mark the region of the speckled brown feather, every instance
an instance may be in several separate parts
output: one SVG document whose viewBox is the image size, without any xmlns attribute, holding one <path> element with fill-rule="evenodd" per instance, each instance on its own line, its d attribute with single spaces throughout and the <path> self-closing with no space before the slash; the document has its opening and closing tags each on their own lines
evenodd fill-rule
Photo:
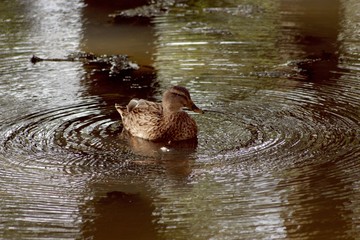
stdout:
<svg viewBox="0 0 360 240">
<path fill-rule="evenodd" d="M 145 139 L 156 141 L 160 140 L 169 141 L 177 141 L 191 139 L 197 137 L 197 126 L 195 121 L 185 112 L 180 109 L 177 111 L 171 111 L 165 112 L 161 103 L 149 102 L 151 101 L 133 99 L 129 103 L 127 107 L 123 107 L 117 104 L 115 106 L 118 112 L 120 113 L 124 127 L 131 135 Z M 188 96 L 189 105 L 194 106 L 186 89 L 185 89 Z M 178 92 L 178 88 L 182 90 L 180 86 L 174 89 Z"/>
</svg>

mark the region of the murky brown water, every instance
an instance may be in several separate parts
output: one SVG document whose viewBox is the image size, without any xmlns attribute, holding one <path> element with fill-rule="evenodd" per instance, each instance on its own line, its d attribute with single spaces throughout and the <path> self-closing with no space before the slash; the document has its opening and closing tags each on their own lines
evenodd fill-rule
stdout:
<svg viewBox="0 0 360 240">
<path fill-rule="evenodd" d="M 127 5 L 121 2 L 96 5 L 96 1 L 35 0 L 27 1 L 4 1 L 0 2 L 0 110 L 0 239 L 356 239 L 360 238 L 360 18 L 360 4 L 356 0 L 344 1 L 301 0 L 293 1 L 184 1 L 167 5 L 147 24 L 136 22 L 115 22 L 107 15 L 123 9 L 141 5 L 141 1 Z M 160 151 L 162 145 L 121 137 L 121 120 L 113 107 L 115 102 L 126 104 L 133 96 L 159 101 L 163 90 L 174 83 L 188 87 L 197 105 L 208 112 L 204 115 L 193 115 L 200 129 L 197 145 L 171 145 L 168 152 Z M 126 54 L 144 70 L 138 73 L 110 76 L 108 71 L 84 62 L 62 62 L 46 61 L 33 64 L 29 61 L 33 54 L 46 58 L 65 58 L 69 55 L 83 51 L 98 54 Z"/>
</svg>

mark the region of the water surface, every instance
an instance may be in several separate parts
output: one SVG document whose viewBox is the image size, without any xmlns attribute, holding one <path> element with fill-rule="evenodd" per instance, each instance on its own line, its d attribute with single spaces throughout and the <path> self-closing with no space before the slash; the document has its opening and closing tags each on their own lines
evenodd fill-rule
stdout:
<svg viewBox="0 0 360 240">
<path fill-rule="evenodd" d="M 114 22 L 108 15 L 120 10 L 141 5 L 140 1 L 131 6 L 107 3 L 99 7 L 92 1 L 3 1 L 0 5 L 1 52 L 0 63 L 0 103 L 1 107 L 0 138 L 0 237 L 6 239 L 305 239 L 358 239 L 360 230 L 359 133 L 360 117 L 360 65 L 359 4 L 355 1 L 225 1 L 189 1 L 165 4 L 166 11 L 159 13 L 147 24 Z M 122 136 L 120 118 L 114 107 L 115 102 L 125 104 L 134 96 L 159 101 L 162 93 L 169 85 L 183 85 L 189 89 L 195 103 L 207 112 L 203 115 L 192 114 L 200 129 L 197 143 L 165 146 Z M 145 73 L 114 75 L 103 69 L 80 61 L 61 62 L 47 61 L 31 64 L 30 59 L 33 54 L 46 58 L 63 58 L 78 52 L 92 52 L 96 54 L 125 54 L 145 69 Z"/>
</svg>

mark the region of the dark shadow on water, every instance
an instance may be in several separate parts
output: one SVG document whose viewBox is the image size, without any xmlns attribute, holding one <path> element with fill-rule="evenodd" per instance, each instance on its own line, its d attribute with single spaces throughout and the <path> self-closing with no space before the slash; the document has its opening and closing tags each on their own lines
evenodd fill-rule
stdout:
<svg viewBox="0 0 360 240">
<path fill-rule="evenodd" d="M 154 30 L 151 26 L 145 25 L 139 25 L 135 26 L 131 24 L 117 24 L 113 22 L 109 15 L 115 12 L 141 6 L 149 2 L 145 0 L 127 1 L 113 1 L 109 0 L 103 1 L 86 0 L 87 5 L 84 9 L 83 16 L 84 20 L 84 36 L 83 51 L 88 52 L 92 52 L 96 54 L 107 54 L 111 55 L 116 54 L 125 54 L 131 57 L 136 62 L 142 65 L 152 65 L 153 62 L 152 57 L 154 50 L 153 44 L 155 39 Z"/>
<path fill-rule="evenodd" d="M 298 65 L 305 81 L 313 83 L 316 90 L 315 95 L 324 104 L 308 104 L 307 109 L 312 109 L 314 118 L 320 114 L 322 122 L 329 117 L 321 106 L 338 106 L 332 101 L 335 94 L 330 96 L 323 84 L 336 84 L 336 80 L 339 79 L 339 45 L 338 40 L 341 18 L 341 6 L 340 1 L 325 1 L 321 0 L 311 1 L 306 0 L 300 1 L 288 1 L 284 0 L 281 5 L 282 11 L 294 13 L 285 15 L 282 20 L 285 26 L 282 30 L 287 41 L 282 44 L 293 44 L 299 50 L 298 54 L 289 58 L 308 59 L 312 61 L 305 61 Z M 323 164 L 311 164 L 301 171 L 306 171 L 306 175 L 301 174 L 297 177 L 290 179 L 284 185 L 297 185 L 291 192 L 286 200 L 288 204 L 286 211 L 282 213 L 288 237 L 292 238 L 311 239 L 341 239 L 352 231 L 351 212 L 345 207 L 350 200 L 346 196 L 350 194 L 346 189 L 350 189 L 353 183 L 349 182 L 339 166 L 330 162 Z M 320 149 L 325 153 L 317 159 L 325 158 L 326 149 Z M 298 180 L 302 184 L 295 184 Z"/>
<path fill-rule="evenodd" d="M 109 74 L 109 70 L 95 65 L 84 65 L 85 73 L 81 80 L 81 84 L 86 88 L 82 94 L 86 96 L 97 96 L 108 105 L 107 112 L 103 113 L 113 115 L 115 111 L 114 104 L 116 102 L 125 105 L 133 98 L 141 98 L 151 100 L 155 100 L 158 93 L 159 84 L 157 80 L 157 76 L 156 69 L 152 68 L 153 62 L 152 55 L 153 57 L 154 48 L 153 44 L 155 40 L 154 30 L 152 26 L 144 25 L 137 25 L 116 23 L 108 16 L 114 12 L 138 7 L 147 4 L 146 0 L 128 1 L 100 1 L 86 0 L 87 5 L 84 9 L 84 15 L 83 17 L 85 21 L 83 29 L 85 42 L 82 45 L 82 49 L 86 52 L 91 52 L 97 55 L 101 55 L 105 54 L 110 55 L 119 54 L 129 56 L 130 60 L 138 65 L 140 69 L 129 71 L 124 71 L 116 75 Z"/>
<path fill-rule="evenodd" d="M 353 214 L 352 210 L 347 207 L 351 201 L 347 196 L 351 195 L 351 191 L 352 182 L 347 179 L 344 179 L 343 172 L 339 170 L 339 166 L 333 166 L 330 164 L 323 164 L 316 167 L 326 169 L 326 171 L 319 171 L 316 169 L 308 169 L 306 176 L 301 174 L 294 178 L 290 179 L 286 182 L 280 184 L 279 187 L 284 184 L 286 186 L 297 185 L 298 187 L 293 189 L 286 200 L 289 205 L 288 211 L 281 213 L 284 220 L 284 225 L 286 229 L 288 237 L 292 239 L 351 239 L 354 230 L 352 228 L 353 223 L 351 217 Z M 309 178 L 311 171 L 318 171 Z M 303 184 L 295 184 L 300 181 Z"/>
<path fill-rule="evenodd" d="M 283 57 L 293 59 L 303 59 L 296 63 L 299 72 L 304 77 L 306 81 L 315 82 L 323 82 L 331 79 L 338 68 L 339 43 L 336 41 L 339 35 L 339 31 L 341 19 L 341 8 L 340 1 L 327 1 L 321 0 L 311 1 L 307 0 L 297 1 L 293 1 L 283 0 L 280 7 L 282 12 L 293 13 L 291 14 L 284 14 L 282 18 L 283 23 L 282 32 L 283 39 L 279 40 L 280 55 L 284 48 Z M 300 51 L 289 51 L 289 43 L 297 47 Z"/>
<path fill-rule="evenodd" d="M 127 193 L 119 191 L 106 192 L 106 196 L 101 197 L 88 202 L 86 206 L 84 224 L 82 229 L 83 235 L 83 239 L 109 239 L 107 240 L 116 239 L 147 239 L 145 240 L 157 239 L 156 219 L 153 215 L 154 208 L 150 200 L 141 194 Z M 94 212 L 87 212 L 90 208 Z"/>
<path fill-rule="evenodd" d="M 95 96 L 99 97 L 115 110 L 114 103 L 117 101 L 125 105 L 133 98 L 155 99 L 152 97 L 157 93 L 157 89 L 159 85 L 156 79 L 156 73 L 153 68 L 146 66 L 140 66 L 139 70 L 123 71 L 122 73 L 111 76 L 109 76 L 109 72 L 93 66 L 84 66 L 84 68 L 87 73 L 81 81 L 86 90 L 83 95 Z"/>
</svg>

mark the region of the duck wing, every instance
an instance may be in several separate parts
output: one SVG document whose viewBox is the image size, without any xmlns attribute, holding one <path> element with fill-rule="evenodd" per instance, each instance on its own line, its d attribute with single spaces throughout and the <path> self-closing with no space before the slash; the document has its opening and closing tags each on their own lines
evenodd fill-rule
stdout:
<svg viewBox="0 0 360 240">
<path fill-rule="evenodd" d="M 135 136 L 142 138 L 151 140 L 159 138 L 163 135 L 162 122 L 162 118 L 163 110 L 161 104 L 141 99 L 132 99 L 126 107 L 122 107 L 118 105 L 115 106 L 118 111 L 122 117 L 122 121 L 125 129 Z"/>
</svg>

